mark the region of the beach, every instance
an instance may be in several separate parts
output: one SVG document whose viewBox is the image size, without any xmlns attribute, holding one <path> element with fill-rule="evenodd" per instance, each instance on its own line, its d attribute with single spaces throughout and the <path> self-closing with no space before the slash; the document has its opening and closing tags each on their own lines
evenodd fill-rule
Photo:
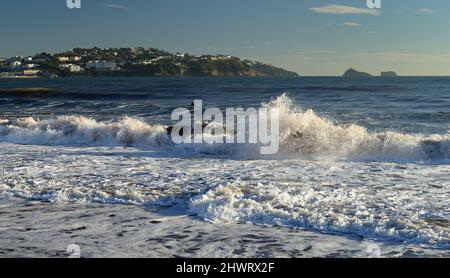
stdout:
<svg viewBox="0 0 450 278">
<path fill-rule="evenodd" d="M 244 258 L 251 257 L 267 258 L 276 257 L 280 258 L 303 257 L 375 257 L 379 254 L 383 257 L 448 257 L 448 250 L 439 250 L 411 245 L 393 244 L 385 244 L 356 237 L 346 237 L 316 233 L 309 231 L 279 227 L 271 228 L 246 224 L 214 224 L 202 221 L 199 217 L 187 214 L 178 208 L 164 208 L 160 209 L 122 205 L 118 206 L 99 204 L 55 204 L 13 199 L 1 199 L 0 203 L 1 211 L 1 220 L 0 257 L 49 257 L 66 258 L 72 254 L 67 252 L 67 247 L 72 244 L 80 246 L 80 256 L 85 258 L 124 257 L 167 258 L 182 257 L 187 258 L 212 257 Z M 380 253 L 372 253 L 378 246 Z"/>
<path fill-rule="evenodd" d="M 448 79 L 432 80 L 427 79 L 373 80 L 373 84 L 328 78 L 255 80 L 241 79 L 192 79 L 103 79 L 73 80 L 30 81 L 29 87 L 51 87 L 51 92 L 38 92 L 25 96 L 9 89 L 2 94 L 0 122 L 0 144 L 1 256 L 19 256 L 65 257 L 67 247 L 80 246 L 81 256 L 92 257 L 432 257 L 448 257 L 450 244 L 449 205 L 450 167 L 449 120 L 445 94 L 437 101 L 427 96 L 450 86 Z M 272 155 L 262 155 L 257 144 L 173 144 L 167 131 L 171 110 L 190 103 L 187 99 L 203 99 L 207 106 L 276 107 L 280 112 L 280 152 Z M 230 92 L 246 90 L 245 94 L 223 101 Z M 281 88 L 291 88 L 289 93 L 275 94 Z"/>
</svg>

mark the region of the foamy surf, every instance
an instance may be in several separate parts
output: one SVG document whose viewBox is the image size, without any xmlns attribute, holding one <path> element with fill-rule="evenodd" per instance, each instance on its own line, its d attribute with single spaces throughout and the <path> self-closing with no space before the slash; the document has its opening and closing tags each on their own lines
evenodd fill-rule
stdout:
<svg viewBox="0 0 450 278">
<path fill-rule="evenodd" d="M 450 217 L 448 191 L 450 184 L 450 168 L 442 164 L 330 161 L 311 161 L 299 159 L 254 160 L 218 159 L 212 156 L 188 157 L 184 158 L 174 157 L 170 150 L 163 152 L 143 151 L 137 148 L 109 147 L 72 147 L 23 145 L 0 143 L 0 164 L 0 198 L 17 197 L 28 200 L 62 203 L 91 203 L 141 205 L 145 207 L 176 206 L 187 214 L 195 213 L 201 218 L 216 224 L 237 223 L 247 223 L 269 226 L 281 226 L 324 233 L 366 238 L 382 241 L 423 245 L 435 248 L 449 248 L 450 239 L 449 221 Z"/>
<path fill-rule="evenodd" d="M 382 189 L 382 194 L 366 187 L 349 187 L 343 184 L 332 189 L 299 185 L 283 186 L 270 183 L 263 183 L 253 184 L 237 178 L 235 181 L 222 185 L 194 198 L 191 204 L 191 211 L 214 223 L 248 223 L 306 229 L 327 233 L 355 235 L 372 239 L 398 241 L 413 244 L 429 244 L 444 248 L 450 248 L 450 234 L 448 214 L 445 210 L 432 213 L 420 205 L 417 199 L 401 192 L 390 192 Z"/>
<path fill-rule="evenodd" d="M 450 133 L 426 135 L 401 133 L 396 131 L 370 132 L 364 127 L 356 124 L 340 125 L 331 120 L 319 115 L 311 109 L 305 111 L 298 107 L 285 93 L 284 94 L 268 103 L 263 103 L 262 106 L 278 108 L 280 112 L 280 152 L 273 157 L 290 157 L 314 159 L 347 159 L 391 161 L 444 161 L 450 159 Z M 149 122 L 143 119 L 129 117 L 125 117 L 117 121 L 103 122 L 87 117 L 73 115 L 41 120 L 31 117 L 12 120 L 4 119 L 0 120 L 0 141 L 21 144 L 51 145 L 88 146 L 124 146 L 145 147 L 172 146 L 175 151 L 180 148 L 191 150 L 198 153 L 215 154 L 229 154 L 245 158 L 256 158 L 261 157 L 258 153 L 258 146 L 250 144 L 199 144 L 175 146 L 167 132 L 167 126 Z"/>
<path fill-rule="evenodd" d="M 63 116 L 52 119 L 19 118 L 14 120 L 4 119 L 0 121 L 0 144 L 3 155 L 0 184 L 0 195 L 55 202 L 90 202 L 149 206 L 174 205 L 213 223 L 246 223 L 304 229 L 325 233 L 356 236 L 377 240 L 403 242 L 445 248 L 450 247 L 448 188 L 450 184 L 448 162 L 450 155 L 450 134 L 417 135 L 392 131 L 372 132 L 357 124 L 341 125 L 311 110 L 302 110 L 285 94 L 261 106 L 278 108 L 280 112 L 280 151 L 277 155 L 261 156 L 257 144 L 173 144 L 165 126 L 139 118 L 125 117 L 116 121 L 100 121 L 84 116 Z"/>
<path fill-rule="evenodd" d="M 141 120 L 128 117 L 116 122 L 99 122 L 94 119 L 81 116 L 60 116 L 55 119 L 41 120 L 37 120 L 32 117 L 18 119 L 11 122 L 4 120 L 3 124 L 0 128 L 0 137 L 2 141 L 21 144 L 52 145 L 95 146 L 147 146 L 164 144 L 169 142 L 164 126 L 158 125 L 151 125 Z"/>
</svg>

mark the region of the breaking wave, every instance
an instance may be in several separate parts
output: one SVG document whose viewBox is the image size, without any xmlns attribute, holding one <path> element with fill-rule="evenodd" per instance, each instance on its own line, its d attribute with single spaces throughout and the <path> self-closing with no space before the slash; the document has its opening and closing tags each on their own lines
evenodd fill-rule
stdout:
<svg viewBox="0 0 450 278">
<path fill-rule="evenodd" d="M 268 103 L 263 103 L 262 107 L 274 107 L 279 109 L 280 115 L 280 150 L 278 155 L 284 155 L 306 158 L 356 159 L 381 160 L 448 160 L 450 156 L 450 133 L 443 135 L 422 135 L 406 134 L 393 131 L 381 132 L 370 132 L 364 127 L 356 124 L 340 125 L 331 120 L 321 116 L 311 109 L 303 111 L 285 94 Z M 173 145 L 167 131 L 167 126 L 156 124 L 151 124 L 141 119 L 126 117 L 116 122 L 99 122 L 94 119 L 81 116 L 61 116 L 54 119 L 38 120 L 31 117 L 11 121 L 4 119 L 0 119 L 0 141 L 23 144 L 64 145 L 87 146 L 135 146 L 139 147 L 152 146 Z M 205 143 L 200 145 L 184 146 L 195 151 L 211 154 L 235 154 L 256 157 L 259 150 L 258 146 L 247 144 L 233 144 L 229 145 L 219 144 L 210 145 Z"/>
<path fill-rule="evenodd" d="M 61 116 L 55 119 L 43 120 L 39 121 L 31 117 L 19 119 L 12 122 L 3 120 L 3 126 L 0 126 L 0 140 L 8 142 L 23 144 L 64 145 L 89 146 L 102 146 L 100 145 L 113 146 L 119 145 L 132 146 L 159 145 L 169 143 L 169 139 L 166 135 L 165 127 L 161 125 L 151 125 L 141 120 L 127 117 L 117 122 L 99 122 L 94 119 L 81 116 Z"/>
<path fill-rule="evenodd" d="M 273 101 L 268 105 L 280 108 L 280 132 L 281 152 L 311 157 L 354 158 L 374 160 L 445 160 L 450 158 L 450 132 L 444 135 L 435 134 L 431 135 L 420 135 L 406 134 L 393 131 L 381 132 L 370 132 L 364 127 L 356 124 L 344 125 L 335 124 L 332 120 L 320 116 L 311 109 L 304 111 L 297 108 L 291 99 L 284 94 Z"/>
</svg>

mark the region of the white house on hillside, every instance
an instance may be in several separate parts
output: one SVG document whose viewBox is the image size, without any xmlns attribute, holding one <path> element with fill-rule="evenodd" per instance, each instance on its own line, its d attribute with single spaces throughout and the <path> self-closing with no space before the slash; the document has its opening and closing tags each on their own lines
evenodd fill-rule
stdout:
<svg viewBox="0 0 450 278">
<path fill-rule="evenodd" d="M 82 56 L 60 56 L 56 58 L 60 61 L 58 62 L 80 62 L 82 58 L 80 57 Z"/>
<path fill-rule="evenodd" d="M 60 69 L 67 70 L 71 72 L 81 72 L 82 70 L 81 66 L 72 64 L 64 64 L 60 66 Z"/>
<path fill-rule="evenodd" d="M 18 68 L 22 65 L 21 61 L 12 61 L 10 65 L 11 68 L 14 69 Z"/>
<path fill-rule="evenodd" d="M 36 64 L 28 63 L 30 64 L 25 64 L 24 63 L 23 68 L 28 69 L 32 69 L 38 67 L 38 65 Z"/>
<path fill-rule="evenodd" d="M 71 59 L 67 56 L 59 56 L 61 57 L 57 57 L 58 61 L 61 62 L 67 62 Z"/>
</svg>

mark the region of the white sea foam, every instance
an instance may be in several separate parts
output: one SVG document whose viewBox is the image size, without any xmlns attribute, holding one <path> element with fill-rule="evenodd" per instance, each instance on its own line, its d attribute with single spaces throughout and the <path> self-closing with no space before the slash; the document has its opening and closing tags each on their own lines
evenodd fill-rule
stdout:
<svg viewBox="0 0 450 278">
<path fill-rule="evenodd" d="M 275 107 L 280 110 L 280 151 L 278 156 L 288 156 L 302 158 L 348 159 L 410 161 L 429 160 L 448 160 L 450 156 L 450 132 L 446 134 L 422 135 L 406 134 L 393 131 L 381 132 L 369 132 L 365 127 L 357 125 L 338 125 L 331 120 L 319 115 L 311 109 L 304 111 L 298 108 L 287 95 L 285 94 L 270 102 L 261 105 Z M 3 120 L 0 124 L 0 141 L 25 144 L 61 145 L 84 146 L 137 146 L 141 147 L 173 145 L 167 133 L 165 126 L 149 123 L 143 120 L 127 117 L 115 122 L 99 122 L 94 119 L 81 116 L 64 116 L 54 119 L 39 120 L 30 117 L 13 121 Z M 255 158 L 259 156 L 259 146 L 248 144 L 190 144 L 176 147 L 211 154 L 229 154 L 238 155 L 245 158 Z"/>
<path fill-rule="evenodd" d="M 60 116 L 55 119 L 37 120 L 31 117 L 18 119 L 7 125 L 0 126 L 0 140 L 10 142 L 22 144 L 65 145 L 80 146 L 99 146 L 104 145 L 108 146 L 153 145 L 159 145 L 166 144 L 170 141 L 166 133 L 165 127 L 161 125 L 151 125 L 141 120 L 127 117 L 117 122 L 98 122 L 94 119 L 81 116 Z"/>
<path fill-rule="evenodd" d="M 192 149 L 175 156 L 171 147 L 164 151 L 144 150 L 140 148 L 106 147 L 77 147 L 22 145 L 0 142 L 0 196 L 12 196 L 28 199 L 55 202 L 90 202 L 144 205 L 176 205 L 190 210 L 204 219 L 216 223 L 247 223 L 270 225 L 280 225 L 328 233 L 355 235 L 378 240 L 398 241 L 450 249 L 450 195 L 450 169 L 447 164 L 433 163 L 419 163 L 361 162 L 322 160 L 286 159 L 267 160 L 263 159 L 247 160 L 200 155 L 192 156 Z"/>
<path fill-rule="evenodd" d="M 214 223 L 251 223 L 303 228 L 330 233 L 357 235 L 367 238 L 393 240 L 410 243 L 423 244 L 430 244 L 446 248 L 450 247 L 449 215 L 445 208 L 432 212 L 421 204 L 419 198 L 414 197 L 407 192 L 400 192 L 385 190 L 381 190 L 382 194 L 364 187 L 350 187 L 341 184 L 332 190 L 300 185 L 280 186 L 276 183 L 259 183 L 255 185 L 237 178 L 236 180 L 194 198 L 192 202 L 191 211 Z"/>
<path fill-rule="evenodd" d="M 425 136 L 400 133 L 395 131 L 381 132 L 369 132 L 365 127 L 353 124 L 349 125 L 339 125 L 330 120 L 320 116 L 311 109 L 304 111 L 297 108 L 285 94 L 268 104 L 279 108 L 280 112 L 281 153 L 290 154 L 294 153 L 296 156 L 338 158 L 350 158 L 392 160 L 444 160 L 450 158 L 450 133 L 443 135 L 438 134 Z"/>
<path fill-rule="evenodd" d="M 328 233 L 355 235 L 378 240 L 392 240 L 450 249 L 450 187 L 450 169 L 448 165 L 450 154 L 450 134 L 419 135 L 396 132 L 370 132 L 360 125 L 340 125 L 312 111 L 299 109 L 285 94 L 265 105 L 280 109 L 280 154 L 268 158 L 259 156 L 259 146 L 246 144 L 194 144 L 176 145 L 171 142 L 165 126 L 127 117 L 117 121 L 103 122 L 81 116 L 68 116 L 46 119 L 29 118 L 0 120 L 0 196 L 11 196 L 56 202 L 95 202 L 145 205 L 172 204 L 185 207 L 206 220 L 217 223 L 249 223 L 269 225 L 280 225 Z"/>
</svg>

